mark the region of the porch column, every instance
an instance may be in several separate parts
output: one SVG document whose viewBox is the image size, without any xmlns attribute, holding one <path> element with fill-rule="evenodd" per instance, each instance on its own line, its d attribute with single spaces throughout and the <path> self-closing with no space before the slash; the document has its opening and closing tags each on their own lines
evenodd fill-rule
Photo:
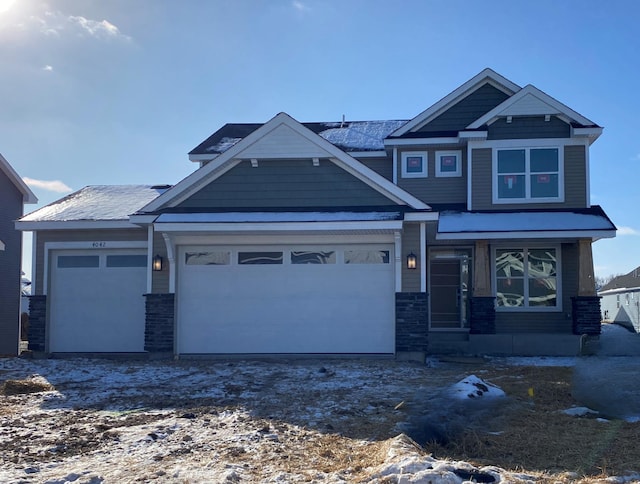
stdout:
<svg viewBox="0 0 640 484">
<path fill-rule="evenodd" d="M 475 246 L 473 284 L 473 292 L 470 301 L 470 334 L 493 334 L 496 332 L 495 325 L 495 297 L 492 296 L 491 283 L 491 271 L 489 249 L 489 244 L 487 240 L 477 240 Z"/>
<path fill-rule="evenodd" d="M 601 331 L 600 297 L 596 293 L 592 253 L 592 243 L 591 239 L 579 239 L 578 244 L 578 295 L 572 298 L 572 310 L 573 330 L 574 334 L 599 335 Z"/>
</svg>

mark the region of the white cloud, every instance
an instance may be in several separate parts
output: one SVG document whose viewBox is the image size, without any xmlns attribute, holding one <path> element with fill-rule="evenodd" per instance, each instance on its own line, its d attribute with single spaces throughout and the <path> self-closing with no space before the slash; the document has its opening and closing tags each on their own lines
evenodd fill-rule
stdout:
<svg viewBox="0 0 640 484">
<path fill-rule="evenodd" d="M 68 18 L 69 22 L 79 25 L 81 28 L 92 36 L 99 38 L 119 38 L 127 40 L 131 38 L 121 33 L 118 27 L 106 20 L 99 21 L 93 20 L 80 16 L 69 16 Z"/>
<path fill-rule="evenodd" d="M 305 4 L 302 2 L 298 0 L 293 0 L 292 4 L 295 9 L 301 12 L 305 12 L 310 10 L 310 7 L 309 7 Z"/>
<path fill-rule="evenodd" d="M 640 235 L 640 231 L 637 230 L 631 227 L 620 226 L 618 227 L 617 228 L 617 235 Z"/>
<path fill-rule="evenodd" d="M 26 177 L 22 177 L 24 182 L 31 187 L 41 188 L 42 189 L 59 193 L 67 193 L 73 191 L 70 187 L 63 182 L 58 180 L 39 180 Z"/>
<path fill-rule="evenodd" d="M 41 69 L 44 71 L 50 72 L 53 71 L 53 67 L 50 65 L 46 65 Z"/>
</svg>

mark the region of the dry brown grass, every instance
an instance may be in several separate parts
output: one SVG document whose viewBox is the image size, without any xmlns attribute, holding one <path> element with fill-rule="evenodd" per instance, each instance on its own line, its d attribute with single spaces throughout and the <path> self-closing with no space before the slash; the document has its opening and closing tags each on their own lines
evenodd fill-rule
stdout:
<svg viewBox="0 0 640 484">
<path fill-rule="evenodd" d="M 490 370 L 482 377 L 500 386 L 517 403 L 506 417 L 506 425 L 501 433 L 495 435 L 469 432 L 445 446 L 434 444 L 427 449 L 436 456 L 469 461 L 479 465 L 496 465 L 509 470 L 529 472 L 545 476 L 543 482 L 594 482 L 605 476 L 623 475 L 632 469 L 638 472 L 640 460 L 640 424 L 621 421 L 602 422 L 592 418 L 579 418 L 566 415 L 560 411 L 578 404 L 571 395 L 572 369 L 555 367 L 525 367 L 521 368 L 498 368 Z"/>
<path fill-rule="evenodd" d="M 54 390 L 54 386 L 48 383 L 48 382 L 37 379 L 25 379 L 21 380 L 7 380 L 2 384 L 0 386 L 1 393 L 6 396 L 50 391 Z"/>
</svg>

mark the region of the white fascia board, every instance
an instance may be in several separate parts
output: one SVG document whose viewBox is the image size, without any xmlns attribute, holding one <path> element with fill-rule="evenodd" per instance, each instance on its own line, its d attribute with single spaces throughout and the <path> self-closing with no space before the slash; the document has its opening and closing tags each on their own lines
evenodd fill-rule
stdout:
<svg viewBox="0 0 640 484">
<path fill-rule="evenodd" d="M 439 221 L 439 212 L 427 212 L 429 213 L 421 212 L 409 212 L 404 214 L 404 221 L 409 222 L 424 222 Z"/>
<path fill-rule="evenodd" d="M 0 153 L 0 171 L 4 172 L 9 179 L 23 195 L 23 203 L 28 204 L 33 204 L 38 203 L 38 199 L 24 181 L 17 173 L 5 158 Z"/>
<path fill-rule="evenodd" d="M 389 136 L 400 136 L 429 121 L 446 110 L 460 100 L 475 91 L 487 82 L 509 95 L 512 95 L 520 90 L 520 86 L 505 78 L 491 69 L 487 68 L 468 81 L 411 120 Z"/>
<path fill-rule="evenodd" d="M 14 222 L 16 230 L 25 231 L 56 230 L 82 230 L 105 229 L 118 229 L 141 228 L 129 221 L 119 220 L 114 221 L 34 221 L 24 222 L 18 221 Z"/>
<path fill-rule="evenodd" d="M 590 238 L 595 241 L 604 238 L 615 238 L 615 230 L 603 231 L 577 231 L 548 231 L 494 232 L 475 232 L 453 233 L 436 233 L 436 240 L 465 240 L 488 239 L 496 240 L 497 239 L 507 240 L 518 239 L 556 239 L 561 238 L 565 239 L 570 238 Z"/>
<path fill-rule="evenodd" d="M 141 225 L 146 225 L 151 224 L 155 221 L 158 216 L 154 214 L 148 214 L 140 215 L 134 214 L 130 215 L 129 219 L 132 224 Z"/>
<path fill-rule="evenodd" d="M 384 140 L 384 145 L 391 147 L 397 146 L 416 145 L 434 145 L 455 144 L 459 143 L 459 137 L 437 137 L 435 138 L 410 138 L 390 139 L 388 138 Z"/>
<path fill-rule="evenodd" d="M 555 115 L 559 114 L 564 115 L 584 125 L 596 125 L 594 123 L 562 103 L 558 101 L 534 86 L 529 84 L 525 87 L 466 127 L 470 129 L 478 128 L 488 123 L 497 117 L 507 114 L 508 109 L 527 95 L 533 95 L 541 101 L 549 106 L 549 114 Z M 537 111 L 535 114 L 539 114 Z"/>
<path fill-rule="evenodd" d="M 377 151 L 357 151 L 347 152 L 347 154 L 355 158 L 360 158 L 381 157 L 386 157 L 388 153 L 384 150 L 379 150 Z"/>
<path fill-rule="evenodd" d="M 213 161 L 211 160 L 213 160 L 219 156 L 219 154 L 191 154 L 193 155 L 189 155 L 189 160 L 193 162 Z"/>
<path fill-rule="evenodd" d="M 589 139 L 589 144 L 590 144 L 597 140 L 603 131 L 603 127 L 576 128 L 571 127 L 571 132 L 572 136 L 579 137 L 585 137 Z"/>
<path fill-rule="evenodd" d="M 402 230 L 402 221 L 373 221 L 357 222 L 351 221 L 349 222 L 296 222 L 258 223 L 155 223 L 155 230 L 162 233 L 175 232 L 189 233 L 216 232 L 281 232 L 286 231 L 302 233 L 312 231 L 379 231 Z"/>
<path fill-rule="evenodd" d="M 214 162 L 209 163 L 187 177 L 139 211 L 144 212 L 151 212 L 157 210 L 164 205 L 175 206 L 199 190 L 204 184 L 209 183 L 242 161 L 235 157 L 259 140 L 281 125 L 285 125 L 313 143 L 323 150 L 332 161 L 339 160 L 339 165 L 358 178 L 365 183 L 397 203 L 408 205 L 415 209 L 430 209 L 426 204 L 414 197 L 323 138 L 313 132 L 285 113 L 280 113 L 219 156 Z"/>
<path fill-rule="evenodd" d="M 460 139 L 469 140 L 483 140 L 487 139 L 488 135 L 488 131 L 460 131 L 458 136 Z"/>
</svg>

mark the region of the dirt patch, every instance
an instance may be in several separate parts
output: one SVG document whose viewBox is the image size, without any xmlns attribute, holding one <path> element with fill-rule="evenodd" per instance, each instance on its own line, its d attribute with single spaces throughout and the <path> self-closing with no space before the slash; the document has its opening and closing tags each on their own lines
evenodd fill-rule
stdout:
<svg viewBox="0 0 640 484">
<path fill-rule="evenodd" d="M 24 394 L 46 392 L 55 390 L 54 386 L 42 378 L 33 378 L 18 380 L 7 380 L 0 386 L 0 390 L 3 395 L 7 396 Z"/>
</svg>

